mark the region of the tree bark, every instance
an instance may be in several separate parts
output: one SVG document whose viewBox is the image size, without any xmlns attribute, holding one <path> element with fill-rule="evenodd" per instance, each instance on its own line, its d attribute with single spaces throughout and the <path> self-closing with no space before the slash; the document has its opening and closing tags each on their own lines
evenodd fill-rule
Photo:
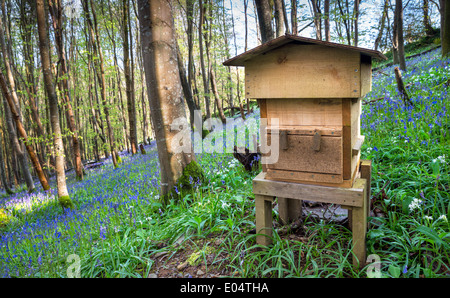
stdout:
<svg viewBox="0 0 450 298">
<path fill-rule="evenodd" d="M 312 5 L 314 18 L 314 23 L 316 30 L 316 39 L 321 40 L 322 40 L 322 24 L 321 20 L 322 18 L 321 11 L 319 5 L 318 0 L 310 0 Z"/>
<path fill-rule="evenodd" d="M 211 79 L 210 78 L 211 86 L 214 96 L 218 111 L 220 119 L 221 119 L 222 123 L 226 124 L 226 118 L 223 111 L 222 104 L 220 100 L 220 97 L 217 90 L 215 75 L 213 70 L 211 67 L 210 71 L 210 75 Z"/>
<path fill-rule="evenodd" d="M 13 192 L 9 186 L 8 181 L 7 183 L 6 174 L 5 165 L 3 157 L 3 150 L 1 142 L 0 143 L 0 169 L 1 181 L 4 189 L 7 194 L 13 194 Z"/>
<path fill-rule="evenodd" d="M 190 120 L 191 128 L 194 128 L 194 120 L 195 110 L 197 110 L 197 108 L 193 98 L 192 90 L 191 89 L 188 80 L 186 76 L 186 71 L 184 68 L 183 60 L 179 49 L 177 45 L 177 59 L 179 72 L 180 76 L 180 80 L 182 87 L 184 96 L 186 100 L 186 103 L 188 107 L 190 116 Z"/>
<path fill-rule="evenodd" d="M 354 0 L 354 13 L 353 11 L 354 17 L 354 46 L 358 46 L 358 42 L 359 36 L 358 28 L 359 10 L 359 6 L 360 0 Z"/>
<path fill-rule="evenodd" d="M 441 43 L 442 47 L 442 56 L 445 57 L 450 56 L 450 3 L 447 1 L 442 1 L 444 6 L 444 19 L 443 17 L 444 23 L 442 27 L 441 25 L 442 39 Z"/>
<path fill-rule="evenodd" d="M 374 49 L 377 50 L 380 45 L 382 38 L 388 11 L 389 5 L 389 0 L 385 0 L 384 4 L 383 5 L 383 10 L 382 15 L 380 21 L 379 31 L 376 40 L 375 38 Z"/>
<path fill-rule="evenodd" d="M 72 107 L 69 89 L 68 73 L 68 69 L 66 61 L 66 56 L 63 39 L 62 16 L 62 5 L 60 0 L 49 0 L 49 8 L 53 21 L 53 26 L 55 34 L 55 42 L 58 54 L 61 77 L 62 77 L 60 85 L 62 93 L 62 97 L 64 104 L 64 108 L 66 115 L 67 124 L 71 133 L 72 142 L 73 160 L 75 167 L 76 176 L 78 180 L 83 180 L 83 167 L 81 157 L 81 152 L 78 134 L 78 130 L 76 126 L 75 117 Z"/>
<path fill-rule="evenodd" d="M 182 90 L 177 60 L 177 50 L 172 11 L 172 1 L 162 0 L 138 0 L 138 9 L 141 37 L 141 45 L 149 102 L 152 113 L 152 125 L 155 131 L 158 155 L 161 171 L 161 197 L 165 203 L 173 192 L 186 167 L 191 164 L 196 164 L 191 143 L 188 149 L 189 153 L 180 149 L 180 144 L 173 142 L 179 132 L 170 128 L 175 120 L 185 117 L 185 111 L 182 99 Z M 182 128 L 188 130 L 189 140 L 191 135 L 189 127 L 184 127 L 188 123 L 184 123 Z"/>
<path fill-rule="evenodd" d="M 0 41 L 4 65 L 10 90 L 8 90 L 8 85 L 2 73 L 3 80 L 4 78 L 5 87 L 3 90 L 5 97 L 9 97 L 13 102 L 15 110 L 17 111 L 18 121 L 23 122 L 22 118 L 20 114 L 19 104 L 19 100 L 16 91 L 15 83 L 11 67 L 9 54 L 10 50 L 6 47 L 4 32 L 5 32 L 5 28 L 2 21 L 0 16 Z M 28 191 L 30 192 L 34 191 L 35 188 L 32 176 L 28 167 L 28 159 L 24 152 L 21 142 L 17 137 L 17 134 L 14 127 L 8 125 L 8 130 L 10 134 L 11 145 L 13 149 L 16 153 L 24 176 Z M 8 115 L 7 107 L 5 105 L 5 115 Z M 15 118 L 14 112 L 13 117 Z"/>
<path fill-rule="evenodd" d="M 68 189 L 67 190 L 64 162 L 64 150 L 60 125 L 57 95 L 53 83 L 53 76 L 51 68 L 50 53 L 49 42 L 47 34 L 44 0 L 36 0 L 36 8 L 38 27 L 39 45 L 44 82 L 47 93 L 49 104 L 51 126 L 52 126 L 55 155 L 56 169 L 56 175 L 57 189 L 59 202 L 62 208 L 72 208 L 73 204 L 69 196 Z"/>
<path fill-rule="evenodd" d="M 394 15 L 394 24 L 393 45 L 394 49 L 393 53 L 395 59 L 395 55 L 397 55 L 398 63 L 400 65 L 400 69 L 404 71 L 406 70 L 406 65 L 404 48 L 403 29 L 403 11 L 402 0 L 396 0 Z"/>
<path fill-rule="evenodd" d="M 105 74 L 103 57 L 97 25 L 97 20 L 95 11 L 93 1 L 84 0 L 83 5 L 85 12 L 87 22 L 89 26 L 89 31 L 93 45 L 94 53 L 97 59 L 94 60 L 94 65 L 97 67 L 96 74 L 100 83 L 101 94 L 106 123 L 108 132 L 108 136 L 111 154 L 114 167 L 118 168 L 118 157 L 116 151 L 113 131 L 110 118 L 106 92 Z M 92 13 L 92 19 L 91 19 L 88 1 L 90 2 Z"/>
<path fill-rule="evenodd" d="M 431 25 L 429 13 L 429 0 L 423 0 L 422 10 L 423 12 L 423 23 L 426 35 L 428 36 L 432 36 L 435 32 L 432 26 Z"/>
<path fill-rule="evenodd" d="M 284 18 L 283 7 L 282 1 L 285 1 L 283 0 L 274 0 L 274 8 L 275 6 L 274 14 L 276 26 L 276 38 L 285 34 L 284 22 Z"/>
<path fill-rule="evenodd" d="M 400 96 L 406 107 L 408 105 L 414 106 L 414 105 L 410 99 L 403 82 L 401 72 L 398 67 L 395 67 L 394 69 L 396 81 L 397 83 L 397 88 Z"/>
<path fill-rule="evenodd" d="M 255 3 L 257 11 L 259 25 L 261 37 L 261 43 L 265 43 L 273 39 L 274 37 L 274 33 L 272 27 L 272 20 L 271 11 L 269 3 L 269 0 L 255 0 Z"/>
<path fill-rule="evenodd" d="M 330 14 L 329 12 L 330 0 L 325 0 L 324 5 L 324 22 L 325 36 L 325 40 L 327 41 L 331 41 L 330 26 Z M 355 0 L 356 3 L 357 0 Z"/>
<path fill-rule="evenodd" d="M 297 1 L 299 0 L 291 0 L 291 21 L 292 33 L 293 35 L 297 35 L 298 34 L 298 30 L 297 13 Z"/>
<path fill-rule="evenodd" d="M 200 61 L 202 73 L 202 77 L 203 81 L 205 106 L 206 113 L 206 117 L 208 120 L 211 116 L 210 104 L 209 89 L 209 82 L 208 73 L 205 66 L 203 46 L 203 38 L 204 22 L 205 18 L 206 8 L 203 3 L 203 0 L 199 0 L 200 17 L 199 20 L 198 32 L 199 38 L 198 36 L 199 43 Z"/>
<path fill-rule="evenodd" d="M 137 153 L 137 136 L 136 113 L 136 106 L 133 87 L 132 80 L 132 71 L 133 71 L 130 67 L 130 46 L 128 41 L 129 35 L 129 31 L 131 32 L 128 27 L 129 19 L 129 0 L 122 0 L 123 8 L 123 46 L 124 68 L 125 81 L 126 85 L 127 104 L 129 124 L 129 134 L 130 138 L 131 152 L 133 155 Z"/>
</svg>

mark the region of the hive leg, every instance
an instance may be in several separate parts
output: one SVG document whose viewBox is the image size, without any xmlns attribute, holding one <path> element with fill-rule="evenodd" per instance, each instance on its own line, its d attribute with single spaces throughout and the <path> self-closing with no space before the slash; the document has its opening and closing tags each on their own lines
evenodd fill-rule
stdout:
<svg viewBox="0 0 450 298">
<path fill-rule="evenodd" d="M 363 205 L 360 207 L 352 207 L 352 226 L 353 242 L 353 264 L 356 268 L 359 263 L 359 268 L 364 267 L 366 258 L 366 242 L 367 220 L 367 205 L 366 207 L 367 198 L 366 200 L 367 192 L 366 191 L 367 183 L 366 181 L 363 186 L 364 188 Z"/>
<path fill-rule="evenodd" d="M 257 244 L 266 245 L 270 245 L 272 241 L 272 203 L 273 197 L 269 196 L 255 195 L 256 219 L 256 233 L 261 234 L 256 236 L 256 240 Z"/>
<path fill-rule="evenodd" d="M 367 196 L 366 200 L 367 206 L 367 216 L 370 216 L 370 209 L 371 189 L 371 176 L 372 164 L 371 160 L 361 160 L 361 165 L 360 170 L 361 174 L 361 178 L 366 179 L 367 183 L 366 187 L 367 189 Z"/>
<path fill-rule="evenodd" d="M 301 217 L 302 213 L 302 201 L 297 199 L 280 198 L 279 196 L 278 201 L 278 210 L 281 221 L 283 225 L 289 224 L 291 222 L 296 220 Z"/>
</svg>

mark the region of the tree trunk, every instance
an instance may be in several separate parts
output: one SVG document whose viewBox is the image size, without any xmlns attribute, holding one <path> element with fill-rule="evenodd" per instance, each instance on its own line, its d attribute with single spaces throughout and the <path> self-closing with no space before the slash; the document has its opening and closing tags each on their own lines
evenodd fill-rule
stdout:
<svg viewBox="0 0 450 298">
<path fill-rule="evenodd" d="M 274 8 L 275 6 L 274 14 L 276 26 L 276 38 L 285 34 L 284 22 L 284 18 L 283 7 L 282 1 L 285 1 L 283 0 L 274 0 Z"/>
<path fill-rule="evenodd" d="M 314 23 L 316 30 L 316 39 L 321 40 L 322 40 L 322 28 L 321 21 L 322 17 L 321 12 L 319 5 L 318 0 L 310 0 L 312 5 L 313 12 L 314 18 Z"/>
<path fill-rule="evenodd" d="M 376 40 L 375 38 L 374 49 L 377 50 L 380 45 L 383 34 L 384 29 L 389 6 L 389 0 L 385 0 L 383 7 L 383 10 L 382 15 L 380 21 L 379 31 Z"/>
<path fill-rule="evenodd" d="M 16 92 L 15 83 L 11 68 L 9 52 L 10 52 L 5 43 L 4 28 L 3 23 L 0 16 L 0 41 L 4 65 L 10 90 L 8 90 L 8 85 L 2 73 L 2 78 L 5 84 L 5 88 L 3 90 L 5 98 L 8 96 L 13 102 L 14 108 L 17 112 L 18 119 L 22 124 L 22 118 L 20 114 L 19 105 L 19 100 Z M 14 127 L 8 125 L 8 130 L 10 134 L 10 138 L 12 147 L 15 151 L 18 157 L 28 190 L 30 192 L 34 191 L 35 187 L 30 171 L 28 167 L 28 159 L 24 152 L 21 142 L 17 137 L 17 134 Z M 8 115 L 7 107 L 5 105 L 5 115 Z M 16 116 L 11 109 L 14 118 Z"/>
<path fill-rule="evenodd" d="M 259 25 L 261 36 L 261 42 L 264 43 L 268 42 L 274 38 L 274 33 L 272 27 L 272 18 L 269 0 L 255 0 L 255 3 L 257 11 Z"/>
<path fill-rule="evenodd" d="M 0 141 L 0 169 L 1 181 L 4 189 L 7 194 L 13 194 L 13 192 L 9 186 L 6 177 L 5 173 L 6 175 L 5 165 L 3 157 L 3 146 Z"/>
<path fill-rule="evenodd" d="M 198 36 L 199 43 L 200 61 L 202 73 L 202 77 L 203 81 L 205 106 L 206 113 L 206 117 L 208 120 L 211 116 L 210 103 L 209 90 L 208 73 L 206 70 L 204 58 L 203 45 L 203 37 L 204 23 L 206 8 L 203 4 L 203 0 L 199 0 L 200 10 L 199 27 L 198 32 L 199 38 Z"/>
<path fill-rule="evenodd" d="M 47 93 L 49 103 L 50 115 L 50 120 L 53 133 L 56 167 L 56 175 L 57 189 L 59 202 L 62 208 L 72 208 L 73 204 L 69 196 L 68 189 L 67 189 L 64 165 L 64 150 L 61 130 L 59 118 L 58 101 L 57 95 L 53 83 L 53 76 L 51 68 L 50 53 L 49 42 L 47 34 L 44 0 L 36 0 L 36 9 L 38 25 L 39 46 L 41 59 L 42 68 L 44 79 L 44 83 Z"/>
<path fill-rule="evenodd" d="M 297 1 L 299 0 L 291 0 L 291 21 L 292 33 L 293 35 L 297 35 L 298 34 L 298 30 L 297 13 Z"/>
<path fill-rule="evenodd" d="M 398 67 L 395 67 L 394 69 L 396 81 L 397 83 L 397 88 L 400 96 L 406 107 L 408 105 L 414 106 L 414 105 L 409 96 L 404 85 L 402 78 L 401 72 Z"/>
<path fill-rule="evenodd" d="M 161 171 L 161 197 L 164 203 L 176 191 L 175 187 L 180 187 L 179 181 L 187 174 L 192 176 L 195 181 L 203 175 L 199 166 L 196 162 L 191 143 L 183 139 L 183 150 L 180 150 L 180 144 L 176 142 L 176 138 L 183 133 L 171 129 L 174 120 L 185 117 L 185 112 L 182 100 L 182 91 L 177 60 L 177 51 L 172 10 L 172 1 L 162 0 L 138 0 L 138 5 L 141 35 L 141 45 L 149 102 L 152 113 L 152 125 L 155 131 L 158 155 Z M 190 140 L 191 132 L 186 120 L 182 128 L 188 133 L 182 134 Z M 185 170 L 189 167 L 201 172 L 197 178 L 192 171 Z"/>
<path fill-rule="evenodd" d="M 394 15 L 394 32 L 393 36 L 394 52 L 394 59 L 396 54 L 398 61 L 401 70 L 406 71 L 406 65 L 404 48 L 403 29 L 403 11 L 402 0 L 396 0 Z"/>
<path fill-rule="evenodd" d="M 325 0 L 324 5 L 324 13 L 325 17 L 324 18 L 325 40 L 327 41 L 331 41 L 330 26 L 330 14 L 329 12 L 330 0 Z M 356 3 L 357 0 L 355 0 Z"/>
<path fill-rule="evenodd" d="M 237 87 L 236 85 L 237 93 L 237 95 L 241 117 L 244 121 L 246 119 L 242 101 L 241 98 L 240 85 L 240 81 L 239 70 L 236 66 Z M 233 10 L 231 9 L 230 14 L 231 12 L 232 26 L 233 34 L 235 49 L 235 55 L 237 55 L 237 43 L 235 30 L 235 26 Z M 232 1 L 230 1 L 230 5 L 232 5 Z M 230 76 L 230 84 L 231 82 L 231 74 Z M 228 67 L 229 69 L 229 71 L 231 71 L 230 67 Z"/>
<path fill-rule="evenodd" d="M 76 176 L 78 180 L 83 180 L 83 167 L 81 159 L 81 155 L 80 144 L 78 134 L 78 130 L 76 126 L 74 113 L 72 108 L 69 89 L 68 78 L 68 70 L 66 60 L 66 56 L 64 47 L 62 25 L 62 5 L 60 0 L 50 0 L 49 4 L 49 8 L 53 21 L 53 26 L 55 34 L 55 42 L 58 54 L 60 69 L 59 69 L 62 79 L 60 85 L 63 96 L 62 97 L 64 104 L 64 108 L 66 115 L 67 124 L 71 132 L 72 140 L 73 160 L 75 167 Z"/>
<path fill-rule="evenodd" d="M 423 0 L 422 10 L 423 12 L 423 23 L 426 35 L 428 36 L 432 36 L 435 32 L 432 26 L 431 25 L 429 13 L 429 0 Z"/>
<path fill-rule="evenodd" d="M 444 24 L 442 27 L 441 25 L 442 39 L 441 43 L 442 47 L 442 56 L 445 57 L 450 56 L 450 3 L 447 1 L 441 1 L 445 3 L 444 8 Z"/>
<path fill-rule="evenodd" d="M 217 89 L 215 76 L 214 72 L 211 67 L 210 72 L 211 81 L 210 79 L 211 84 L 211 87 L 213 91 L 214 96 L 218 111 L 220 119 L 221 119 L 222 123 L 226 124 L 226 118 L 223 111 L 222 105 Z"/>
<path fill-rule="evenodd" d="M 354 0 L 354 9 L 353 13 L 354 17 L 354 46 L 358 46 L 358 40 L 359 36 L 358 28 L 359 10 L 359 6 L 360 0 Z"/>
<path fill-rule="evenodd" d="M 342 7 L 341 1 L 337 1 L 337 2 L 341 16 L 343 20 L 345 29 L 346 30 L 347 44 L 350 45 L 351 45 L 351 31 L 349 27 L 349 24 L 347 20 L 348 10 L 348 1 L 346 1 L 347 14 L 346 15 Z"/>
<path fill-rule="evenodd" d="M 128 41 L 129 35 L 129 30 L 131 34 L 131 30 L 128 29 L 129 8 L 129 0 L 123 0 L 123 41 L 124 72 L 125 78 L 126 88 L 127 102 L 129 125 L 129 132 L 130 138 L 131 152 L 133 155 L 137 153 L 137 136 L 136 113 L 136 106 L 132 81 L 132 71 L 133 71 L 130 67 L 130 46 Z"/>
<path fill-rule="evenodd" d="M 118 167 L 118 157 L 116 152 L 113 129 L 111 123 L 106 93 L 105 73 L 102 49 L 100 45 L 100 41 L 99 34 L 97 26 L 97 20 L 93 2 L 92 0 L 90 2 L 92 13 L 93 19 L 91 20 L 88 0 L 84 0 L 83 5 L 85 12 L 87 22 L 89 26 L 89 30 L 94 50 L 94 54 L 97 59 L 94 60 L 94 65 L 96 65 L 96 74 L 100 85 L 102 101 L 108 133 L 109 142 L 112 159 L 114 167 Z"/>
<path fill-rule="evenodd" d="M 191 128 L 194 128 L 194 120 L 195 110 L 197 110 L 197 108 L 194 101 L 191 88 L 190 87 L 188 80 L 186 76 L 186 70 L 185 72 L 183 61 L 180 50 L 179 49 L 177 45 L 177 58 L 178 66 L 180 77 L 180 82 L 182 86 L 184 96 L 186 100 L 186 103 L 188 107 L 190 116 L 190 120 Z"/>
</svg>

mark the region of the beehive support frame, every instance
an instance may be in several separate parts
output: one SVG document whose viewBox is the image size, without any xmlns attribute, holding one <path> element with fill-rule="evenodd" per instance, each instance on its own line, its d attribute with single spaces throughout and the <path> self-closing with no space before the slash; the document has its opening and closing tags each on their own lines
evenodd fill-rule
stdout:
<svg viewBox="0 0 450 298">
<path fill-rule="evenodd" d="M 253 191 L 255 195 L 256 219 L 256 243 L 267 246 L 271 244 L 272 240 L 272 202 L 276 196 L 281 203 L 279 212 L 282 222 L 286 223 L 302 214 L 299 208 L 301 205 L 301 200 L 307 200 L 319 202 L 339 204 L 349 210 L 350 226 L 352 231 L 353 257 L 353 266 L 362 268 L 365 264 L 366 258 L 366 244 L 367 218 L 369 210 L 370 187 L 371 171 L 371 161 L 366 160 L 362 160 L 360 167 L 361 178 L 357 178 L 351 188 L 344 188 L 325 186 L 266 180 L 264 171 L 253 179 Z"/>
</svg>

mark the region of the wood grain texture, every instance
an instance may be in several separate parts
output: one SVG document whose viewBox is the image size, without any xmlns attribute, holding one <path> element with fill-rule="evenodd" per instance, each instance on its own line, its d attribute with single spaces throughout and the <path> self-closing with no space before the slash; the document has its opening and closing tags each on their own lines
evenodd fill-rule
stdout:
<svg viewBox="0 0 450 298">
<path fill-rule="evenodd" d="M 360 56 L 358 52 L 318 45 L 305 45 L 287 44 L 257 57 L 246 62 L 245 66 L 246 98 L 346 98 L 359 97 L 361 84 L 360 79 Z"/>
<path fill-rule="evenodd" d="M 314 136 L 291 135 L 287 135 L 287 144 L 285 144 L 287 151 L 280 148 L 278 161 L 273 164 L 267 164 L 267 169 L 275 169 L 306 172 L 317 173 L 333 174 L 342 175 L 342 138 L 340 137 L 320 136 L 320 150 L 318 151 L 313 150 L 314 144 Z M 271 143 L 271 135 L 267 134 L 268 142 Z"/>
<path fill-rule="evenodd" d="M 255 216 L 256 226 L 256 233 L 261 235 L 256 235 L 256 243 L 263 245 L 270 245 L 272 242 L 272 204 L 273 196 L 267 196 L 255 194 L 255 206 L 256 212 Z"/>
<path fill-rule="evenodd" d="M 279 99 L 266 99 L 266 113 L 268 121 L 268 126 L 272 125 L 271 118 L 279 118 L 279 126 L 342 126 L 342 99 L 334 99 L 312 98 L 303 99 L 295 98 L 296 99 L 287 98 Z"/>
<path fill-rule="evenodd" d="M 363 182 L 359 179 L 357 179 L 351 188 L 342 188 L 317 185 L 304 184 L 289 182 L 266 180 L 266 173 L 262 172 L 253 179 L 253 192 L 255 195 L 272 196 L 305 200 L 309 200 L 319 202 L 332 203 L 344 205 L 362 207 L 364 202 L 362 202 L 365 190 L 362 186 Z"/>
</svg>

